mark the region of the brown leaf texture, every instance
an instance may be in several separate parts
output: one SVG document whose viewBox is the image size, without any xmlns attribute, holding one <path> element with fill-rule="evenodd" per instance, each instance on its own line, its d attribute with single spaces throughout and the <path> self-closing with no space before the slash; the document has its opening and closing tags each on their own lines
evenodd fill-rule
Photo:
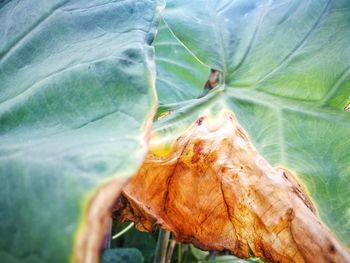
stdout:
<svg viewBox="0 0 350 263">
<path fill-rule="evenodd" d="M 268 262 L 350 262 L 350 256 L 320 221 L 312 203 L 304 189 L 292 173 L 282 168 L 273 168 L 255 149 L 233 115 L 226 112 L 222 117 L 216 119 L 214 123 L 211 117 L 202 117 L 186 132 L 176 140 L 170 153 L 163 155 L 158 155 L 151 150 L 140 169 L 123 190 L 122 194 L 116 203 L 113 217 L 121 221 L 133 221 L 138 229 L 144 231 L 152 231 L 158 226 L 171 231 L 178 241 L 189 243 L 206 250 L 229 250 L 232 254 L 242 258 L 254 256 L 262 257 Z"/>
</svg>

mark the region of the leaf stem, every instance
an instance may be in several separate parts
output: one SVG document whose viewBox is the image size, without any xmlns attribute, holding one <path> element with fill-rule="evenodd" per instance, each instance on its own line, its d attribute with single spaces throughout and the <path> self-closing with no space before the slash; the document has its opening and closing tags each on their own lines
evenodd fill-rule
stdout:
<svg viewBox="0 0 350 263">
<path fill-rule="evenodd" d="M 153 263 L 165 263 L 166 253 L 170 235 L 170 232 L 162 229 L 160 229 L 159 232 L 156 249 L 155 253 L 155 257 Z"/>
<path fill-rule="evenodd" d="M 176 242 L 173 238 L 170 242 L 169 249 L 168 247 L 168 252 L 166 258 L 166 263 L 171 263 L 171 259 L 173 254 L 176 243 Z"/>
<path fill-rule="evenodd" d="M 112 237 L 112 239 L 116 239 L 124 234 L 134 226 L 134 225 L 133 221 L 132 223 L 128 225 L 128 226 L 118 233 Z"/>
<path fill-rule="evenodd" d="M 177 262 L 180 263 L 182 262 L 182 243 L 179 242 L 178 245 L 178 257 Z"/>
</svg>

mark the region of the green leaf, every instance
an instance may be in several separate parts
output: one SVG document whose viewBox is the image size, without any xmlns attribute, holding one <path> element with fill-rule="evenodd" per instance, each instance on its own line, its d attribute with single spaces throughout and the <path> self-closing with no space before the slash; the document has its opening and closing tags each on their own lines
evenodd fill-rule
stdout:
<svg viewBox="0 0 350 263">
<path fill-rule="evenodd" d="M 207 256 L 208 258 L 209 253 L 208 251 L 204 251 L 199 249 L 192 245 L 190 245 L 190 248 L 191 252 L 198 261 L 201 261 L 206 260 Z"/>
<path fill-rule="evenodd" d="M 156 242 L 152 236 L 148 233 L 138 231 L 134 229 L 132 229 L 125 234 L 124 241 L 124 247 L 128 247 L 137 248 L 141 252 L 145 259 L 145 262 L 152 262 L 152 258 L 154 257 L 154 253 L 156 248 Z"/>
<path fill-rule="evenodd" d="M 102 255 L 101 262 L 102 263 L 140 263 L 144 262 L 144 259 L 141 252 L 138 249 L 134 248 L 120 248 L 116 249 L 109 249 L 104 251 Z"/>
<path fill-rule="evenodd" d="M 164 104 L 196 98 L 202 92 L 202 88 L 209 73 L 209 68 L 204 65 L 189 52 L 176 38 L 166 24 L 162 21 L 155 41 L 153 45 L 156 51 L 157 83 L 156 81 L 157 92 L 160 104 Z"/>
<path fill-rule="evenodd" d="M 205 114 L 216 114 L 226 110 L 233 111 L 249 134 L 256 147 L 270 163 L 286 167 L 296 172 L 306 185 L 318 208 L 320 216 L 341 241 L 350 247 L 350 196 L 347 189 L 350 184 L 350 113 L 342 111 L 350 99 L 350 16 L 350 3 L 346 0 L 281 1 L 249 0 L 194 1 L 176 0 L 168 0 L 164 18 L 166 24 L 176 37 L 160 33 L 156 38 L 168 38 L 169 42 L 178 39 L 178 51 L 186 50 L 202 63 L 188 65 L 193 72 L 200 64 L 223 71 L 224 81 L 221 86 L 213 90 L 205 98 L 183 100 L 173 94 L 171 85 L 168 85 L 167 102 L 173 102 L 162 107 L 172 113 L 155 123 L 155 132 L 174 138 L 180 134 L 199 116 Z M 173 68 L 168 83 L 177 83 L 182 74 Z M 198 85 L 193 83 L 189 90 L 198 90 Z M 162 53 L 157 46 L 156 56 Z M 171 62 L 173 51 L 167 59 Z M 160 69 L 158 78 L 163 78 Z"/>
<path fill-rule="evenodd" d="M 0 34 L 0 201 L 0 258 L 2 262 L 68 262 L 73 256 L 73 246 L 77 238 L 77 229 L 82 226 L 91 199 L 103 183 L 130 176 L 136 171 L 147 151 L 147 140 L 155 105 L 154 77 L 155 73 L 152 43 L 162 1 L 67 1 L 57 0 L 53 1 L 3 1 L 0 5 L 0 20 L 2 27 Z"/>
</svg>

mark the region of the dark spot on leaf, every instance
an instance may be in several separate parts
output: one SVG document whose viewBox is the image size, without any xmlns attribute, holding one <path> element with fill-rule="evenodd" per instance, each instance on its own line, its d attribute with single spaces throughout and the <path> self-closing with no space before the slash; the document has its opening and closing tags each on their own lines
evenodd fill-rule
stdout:
<svg viewBox="0 0 350 263">
<path fill-rule="evenodd" d="M 291 222 L 294 218 L 295 216 L 294 210 L 292 208 L 288 208 L 286 212 L 286 215 L 287 221 Z"/>
<path fill-rule="evenodd" d="M 236 131 L 236 135 L 243 139 L 243 140 L 247 140 L 247 138 L 244 133 L 240 128 L 237 128 Z"/>
<path fill-rule="evenodd" d="M 128 49 L 123 52 L 123 57 L 124 55 L 125 59 L 132 60 L 136 60 L 137 62 L 140 58 L 141 57 L 140 50 L 135 48 L 130 48 Z"/>
<path fill-rule="evenodd" d="M 315 210 L 311 202 L 305 195 L 301 190 L 301 189 L 297 187 L 293 186 L 292 188 L 292 192 L 296 194 L 303 202 L 312 212 L 315 212 Z M 300 185 L 298 186 L 300 187 Z"/>
<path fill-rule="evenodd" d="M 193 163 L 198 162 L 200 159 L 200 155 L 202 154 L 203 142 L 203 141 L 198 140 L 200 141 L 195 142 L 195 144 L 193 146 L 193 155 L 191 161 Z"/>
<path fill-rule="evenodd" d="M 221 173 L 226 173 L 228 170 L 228 168 L 224 166 L 225 167 L 221 167 Z"/>
<path fill-rule="evenodd" d="M 271 255 L 270 251 L 269 251 L 262 246 L 261 248 L 263 255 L 264 259 L 268 262 L 275 262 L 272 255 Z"/>
<path fill-rule="evenodd" d="M 198 126 L 200 126 L 202 124 L 204 117 L 200 117 L 197 121 Z"/>
<path fill-rule="evenodd" d="M 330 253 L 334 254 L 336 251 L 336 249 L 334 245 L 332 244 L 330 244 L 328 248 Z"/>
</svg>

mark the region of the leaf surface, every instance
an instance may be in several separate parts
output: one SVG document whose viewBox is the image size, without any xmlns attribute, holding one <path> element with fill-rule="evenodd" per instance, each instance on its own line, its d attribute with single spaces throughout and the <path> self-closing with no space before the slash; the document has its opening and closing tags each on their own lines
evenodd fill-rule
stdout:
<svg viewBox="0 0 350 263">
<path fill-rule="evenodd" d="M 76 262 L 96 262 L 106 221 L 105 215 L 126 178 L 134 174 L 147 152 L 147 142 L 156 102 L 154 86 L 155 74 L 152 43 L 157 25 L 161 1 L 67 1 L 58 0 L 54 1 L 5 1 L 0 4 L 0 19 L 2 27 L 0 34 L 0 187 L 0 218 L 1 224 L 0 257 L 2 262 L 67 262 L 73 258 Z"/>
<path fill-rule="evenodd" d="M 350 184 L 350 113 L 343 111 L 350 99 L 350 35 L 349 2 L 344 0 L 324 1 L 261 1 L 255 0 L 243 1 L 194 1 L 168 0 L 164 16 L 165 23 L 182 46 L 178 45 L 180 50 L 188 50 L 199 62 L 191 66 L 196 68 L 203 64 L 223 72 L 224 82 L 204 98 L 184 100 L 172 95 L 172 87 L 168 85 L 168 97 L 166 102 L 173 100 L 171 104 L 164 105 L 163 109 L 172 113 L 168 116 L 163 118 L 155 124 L 155 137 L 171 141 L 181 135 L 198 117 L 209 113 L 213 115 L 226 110 L 233 111 L 261 154 L 273 165 L 286 167 L 297 173 L 307 187 L 322 219 L 341 241 L 350 247 L 350 199 L 347 188 Z M 174 69 L 169 83 L 175 83 L 182 76 Z M 194 85 L 188 88 L 189 92 L 199 89 Z M 157 54 L 161 51 L 156 47 Z"/>
</svg>

